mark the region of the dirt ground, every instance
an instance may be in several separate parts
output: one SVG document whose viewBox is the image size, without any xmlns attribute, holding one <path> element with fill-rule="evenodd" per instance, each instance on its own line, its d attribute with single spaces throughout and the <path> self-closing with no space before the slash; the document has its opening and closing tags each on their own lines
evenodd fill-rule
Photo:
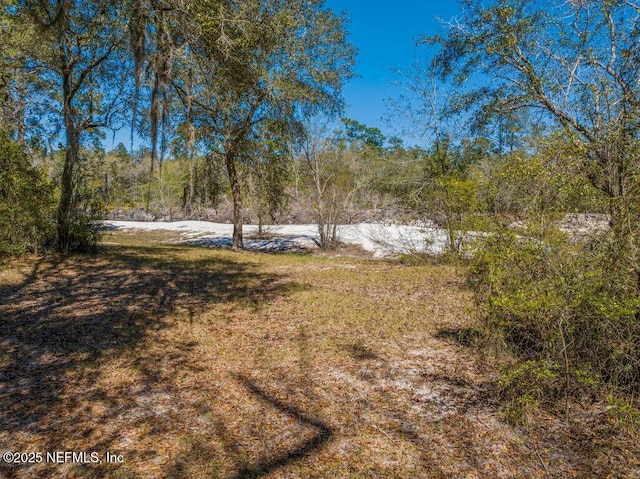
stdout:
<svg viewBox="0 0 640 479">
<path fill-rule="evenodd" d="M 346 255 L 304 255 L 244 253 L 160 244 L 155 237 L 110 232 L 100 255 L 3 260 L 0 266 L 0 452 L 27 453 L 0 459 L 1 478 L 445 478 L 640 478 L 640 441 L 597 404 L 574 405 L 569 420 L 541 410 L 525 425 L 510 425 L 495 391 L 497 371 L 491 360 L 456 339 L 472 322 L 472 300 L 461 269 L 450 265 L 413 266 Z"/>
</svg>

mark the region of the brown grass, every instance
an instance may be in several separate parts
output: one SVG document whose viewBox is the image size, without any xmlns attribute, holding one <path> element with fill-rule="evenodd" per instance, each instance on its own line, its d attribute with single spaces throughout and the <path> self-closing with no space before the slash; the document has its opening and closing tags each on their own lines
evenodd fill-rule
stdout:
<svg viewBox="0 0 640 479">
<path fill-rule="evenodd" d="M 310 255 L 268 255 L 160 245 L 146 246 L 149 237 L 118 234 L 107 235 L 104 253 L 96 257 L 28 258 L 0 263 L 0 452 L 90 451 L 123 455 L 124 464 L 62 464 L 10 465 L 0 462 L 0 477 L 174 478 L 421 477 L 638 477 L 638 452 L 626 435 L 602 418 L 577 419 L 569 425 L 542 413 L 527 431 L 507 424 L 492 390 L 496 375 L 489 364 L 445 333 L 469 326 L 470 293 L 465 289 L 461 272 L 449 265 L 408 266 L 364 259 Z"/>
</svg>

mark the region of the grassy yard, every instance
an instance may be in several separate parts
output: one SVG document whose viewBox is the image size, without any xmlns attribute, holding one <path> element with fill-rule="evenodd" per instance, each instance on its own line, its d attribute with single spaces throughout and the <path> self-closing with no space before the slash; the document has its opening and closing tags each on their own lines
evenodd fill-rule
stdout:
<svg viewBox="0 0 640 479">
<path fill-rule="evenodd" d="M 507 424 L 494 391 L 495 373 L 491 363 L 452 339 L 454 332 L 470 325 L 471 292 L 465 287 L 463 272 L 451 265 L 410 266 L 349 256 L 258 254 L 165 245 L 158 236 L 111 233 L 105 237 L 104 254 L 88 257 L 12 259 L 0 263 L 0 452 L 82 451 L 122 455 L 122 464 L 42 463 L 26 465 L 0 463 L 0 478 L 252 478 L 419 478 L 638 477 L 638 450 L 612 421 L 575 418 L 571 425 L 542 413 L 527 430 Z"/>
</svg>

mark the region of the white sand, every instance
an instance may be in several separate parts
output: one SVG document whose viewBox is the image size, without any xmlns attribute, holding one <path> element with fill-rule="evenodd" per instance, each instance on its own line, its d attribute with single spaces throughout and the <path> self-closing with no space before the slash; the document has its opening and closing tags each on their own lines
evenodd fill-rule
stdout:
<svg viewBox="0 0 640 479">
<path fill-rule="evenodd" d="M 416 226 L 388 224 L 374 224 L 362 223 L 350 225 L 339 225 L 338 230 L 339 240 L 344 243 L 356 245 L 371 253 L 375 257 L 387 257 L 405 253 L 420 252 L 440 254 L 444 251 L 446 243 L 446 232 L 430 225 Z M 156 222 L 107 221 L 103 223 L 109 228 L 128 230 L 161 230 L 172 231 L 180 234 L 181 243 L 215 247 L 230 247 L 233 228 L 231 224 L 214 223 L 202 221 Z M 319 235 L 316 224 L 306 224 L 304 225 L 272 225 L 263 227 L 263 231 L 275 236 L 270 239 L 247 239 L 248 236 L 257 235 L 257 225 L 244 225 L 243 232 L 245 237 L 244 244 L 246 248 L 264 251 L 303 251 L 318 248 Z"/>
</svg>

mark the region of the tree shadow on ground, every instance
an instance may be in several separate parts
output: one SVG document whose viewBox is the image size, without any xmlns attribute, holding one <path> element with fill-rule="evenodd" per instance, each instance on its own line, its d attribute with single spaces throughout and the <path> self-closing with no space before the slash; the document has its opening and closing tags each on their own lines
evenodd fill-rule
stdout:
<svg viewBox="0 0 640 479">
<path fill-rule="evenodd" d="M 311 427 L 317 430 L 317 434 L 306 440 L 296 447 L 290 450 L 264 458 L 259 463 L 249 467 L 243 467 L 234 478 L 236 479 L 247 479 L 261 477 L 304 457 L 323 447 L 331 438 L 333 433 L 331 428 L 323 421 L 316 417 L 309 416 L 293 405 L 283 402 L 267 392 L 246 376 L 238 374 L 235 379 L 253 396 L 276 410 L 293 418 L 301 425 Z"/>
<path fill-rule="evenodd" d="M 128 406 L 127 401 L 137 401 L 126 391 L 109 391 L 93 387 L 102 372 L 100 368 L 106 361 L 143 349 L 151 334 L 156 342 L 163 339 L 156 334 L 169 326 L 168 317 L 184 311 L 192 319 L 195 314 L 213 305 L 227 304 L 234 308 L 259 309 L 262 305 L 304 287 L 279 275 L 263 272 L 246 258 L 228 259 L 218 256 L 195 260 L 185 259 L 185 248 L 170 247 L 154 248 L 112 247 L 102 256 L 79 256 L 38 261 L 21 284 L 0 290 L 0 437 L 38 438 L 38 447 L 47 450 L 66 450 L 86 437 L 94 450 L 109 450 L 117 435 L 103 435 L 96 443 L 94 432 L 111 419 L 109 415 L 121 414 Z M 157 385 L 167 383 L 167 374 L 177 374 L 186 367 L 196 343 L 186 338 L 179 344 L 167 345 L 168 356 L 141 358 L 134 364 L 138 378 L 134 385 L 138 399 L 146 389 L 151 396 Z M 17 477 L 25 471 L 23 467 L 1 463 L 0 477 Z M 97 414 L 90 408 L 99 402 L 108 413 Z M 12 450 L 13 446 L 0 440 L 0 449 Z M 87 388 L 87 397 L 82 397 L 82 388 Z M 158 361 L 165 362 L 161 370 Z"/>
<path fill-rule="evenodd" d="M 222 375 L 229 379 L 222 393 L 215 396 L 215 401 L 202 405 L 200 411 L 208 418 L 205 432 L 188 441 L 182 452 L 171 459 L 163 474 L 164 479 L 183 479 L 195 477 L 241 479 L 259 478 L 292 468 L 299 473 L 298 467 L 305 468 L 302 464 L 317 461 L 317 454 L 326 449 L 336 437 L 336 430 L 318 413 L 319 409 L 313 399 L 311 379 L 312 371 L 304 326 L 300 325 L 297 340 L 301 342 L 300 347 L 297 373 L 286 369 L 272 370 L 267 374 L 251 367 L 243 372 L 227 371 Z"/>
</svg>

